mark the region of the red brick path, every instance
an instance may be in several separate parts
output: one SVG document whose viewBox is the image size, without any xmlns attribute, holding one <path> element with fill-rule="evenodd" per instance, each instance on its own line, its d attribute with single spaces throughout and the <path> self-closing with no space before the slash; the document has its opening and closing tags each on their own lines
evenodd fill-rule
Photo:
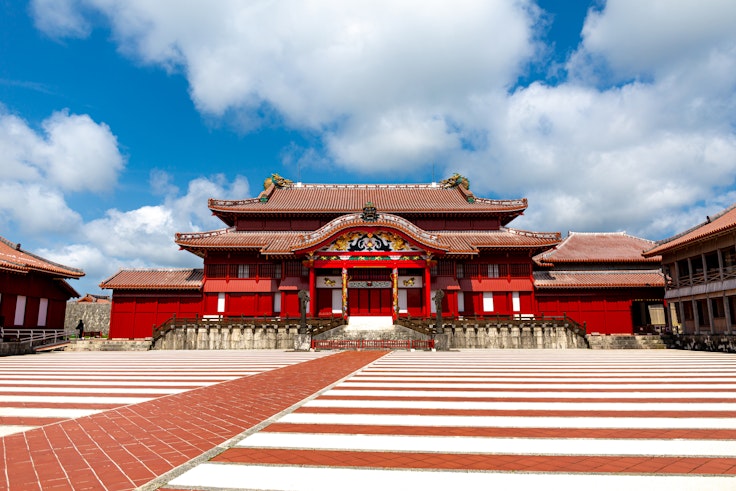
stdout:
<svg viewBox="0 0 736 491">
<path fill-rule="evenodd" d="M 299 402 L 318 391 L 383 356 L 386 352 L 343 352 L 334 355 L 211 386 L 107 411 L 90 416 L 61 422 L 0 438 L 0 451 L 3 457 L 0 473 L 0 489 L 29 491 L 38 490 L 128 490 L 141 486 L 202 454 Z"/>
</svg>

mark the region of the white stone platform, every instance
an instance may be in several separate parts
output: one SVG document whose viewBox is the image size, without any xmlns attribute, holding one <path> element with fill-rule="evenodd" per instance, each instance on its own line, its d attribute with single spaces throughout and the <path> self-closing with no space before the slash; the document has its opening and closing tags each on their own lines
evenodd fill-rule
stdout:
<svg viewBox="0 0 736 491">
<path fill-rule="evenodd" d="M 376 330 L 382 330 L 391 329 L 394 325 L 392 316 L 350 316 L 348 319 L 348 323 L 345 329 L 346 331 L 361 330 L 359 331 Z"/>
</svg>

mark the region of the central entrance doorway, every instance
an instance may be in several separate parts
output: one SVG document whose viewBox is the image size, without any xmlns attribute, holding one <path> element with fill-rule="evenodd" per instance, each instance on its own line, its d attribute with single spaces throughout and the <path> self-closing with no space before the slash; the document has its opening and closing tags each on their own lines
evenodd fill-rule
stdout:
<svg viewBox="0 0 736 491">
<path fill-rule="evenodd" d="M 354 268 L 348 271 L 348 316 L 392 316 L 393 302 L 391 278 L 391 270 L 387 268 Z"/>
</svg>

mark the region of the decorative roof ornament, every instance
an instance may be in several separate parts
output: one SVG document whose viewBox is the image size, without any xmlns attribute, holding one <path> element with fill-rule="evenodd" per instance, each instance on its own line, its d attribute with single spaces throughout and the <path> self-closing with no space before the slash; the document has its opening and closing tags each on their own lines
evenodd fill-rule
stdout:
<svg viewBox="0 0 736 491">
<path fill-rule="evenodd" d="M 459 174 L 460 173 L 455 173 L 450 177 L 441 181 L 440 180 L 440 185 L 444 188 L 454 188 L 462 184 L 464 188 L 469 190 L 469 180 L 465 177 Z"/>
<path fill-rule="evenodd" d="M 373 203 L 368 201 L 363 208 L 363 212 L 361 215 L 362 219 L 367 222 L 373 222 L 377 221 L 378 217 L 377 210 Z"/>
<path fill-rule="evenodd" d="M 270 177 L 266 178 L 264 181 L 264 190 L 267 190 L 270 186 L 272 184 L 278 188 L 282 188 L 291 187 L 293 181 L 285 178 L 276 173 L 272 173 Z"/>
</svg>

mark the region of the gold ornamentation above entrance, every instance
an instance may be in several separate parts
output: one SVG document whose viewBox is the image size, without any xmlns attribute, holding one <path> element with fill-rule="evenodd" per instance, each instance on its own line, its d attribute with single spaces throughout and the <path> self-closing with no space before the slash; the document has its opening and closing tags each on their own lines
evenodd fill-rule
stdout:
<svg viewBox="0 0 736 491">
<path fill-rule="evenodd" d="M 344 252 L 382 252 L 417 251 L 421 250 L 413 247 L 402 237 L 393 233 L 384 231 L 378 231 L 376 232 L 348 232 L 342 235 L 326 248 L 325 251 Z"/>
</svg>

